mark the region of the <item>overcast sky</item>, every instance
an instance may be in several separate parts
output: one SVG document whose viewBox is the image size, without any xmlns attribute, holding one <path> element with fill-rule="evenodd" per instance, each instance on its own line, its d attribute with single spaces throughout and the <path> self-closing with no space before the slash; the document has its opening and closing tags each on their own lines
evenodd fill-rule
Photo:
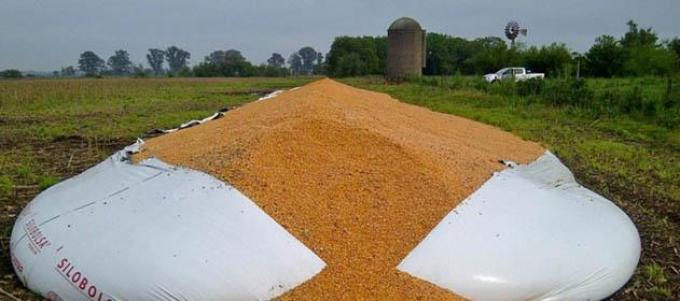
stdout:
<svg viewBox="0 0 680 301">
<path fill-rule="evenodd" d="M 539 45 L 559 40 L 576 51 L 586 51 L 596 36 L 603 34 L 619 36 L 625 32 L 627 20 L 633 19 L 643 27 L 653 27 L 662 39 L 680 36 L 680 0 L 522 0 L 500 1 L 478 0 L 395 0 L 391 1 L 327 0 L 245 0 L 241 1 L 199 0 L 188 1 L 170 0 L 0 0 L 0 69 L 14 68 L 24 70 L 49 71 L 76 64 L 79 54 L 85 50 L 92 50 L 106 60 L 116 49 L 127 49 L 135 63 L 146 63 L 145 54 L 148 48 L 164 48 L 173 44 L 191 52 L 191 65 L 199 62 L 210 52 L 217 49 L 238 49 L 253 63 L 262 63 L 274 52 L 281 52 L 285 57 L 301 47 L 308 45 L 326 53 L 334 37 L 341 35 L 384 35 L 391 21 L 403 15 L 417 19 L 426 30 L 470 38 L 493 35 L 501 37 L 504 25 L 512 18 L 529 28 L 529 35 L 522 41 L 530 45 Z"/>
</svg>

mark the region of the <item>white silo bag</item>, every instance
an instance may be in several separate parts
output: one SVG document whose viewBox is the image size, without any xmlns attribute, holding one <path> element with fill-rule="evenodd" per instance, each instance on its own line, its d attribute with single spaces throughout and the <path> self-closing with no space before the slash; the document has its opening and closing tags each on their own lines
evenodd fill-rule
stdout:
<svg viewBox="0 0 680 301">
<path fill-rule="evenodd" d="M 547 152 L 530 165 L 519 165 L 495 174 L 480 188 L 450 212 L 398 266 L 400 270 L 474 300 L 600 300 L 614 293 L 630 279 L 636 267 L 640 254 L 640 239 L 636 228 L 628 216 L 610 201 L 578 184 L 569 170 L 551 152 Z"/>
<path fill-rule="evenodd" d="M 220 300 L 267 300 L 279 295 L 311 278 L 325 267 L 324 262 L 271 218 L 238 190 L 209 175 L 189 169 L 172 166 L 152 158 L 135 165 L 129 162 L 128 154 L 139 147 L 139 143 L 121 151 L 81 174 L 47 189 L 30 202 L 17 219 L 11 238 L 12 262 L 21 281 L 30 289 L 51 300 L 93 300 L 97 301 L 120 300 L 138 301 L 151 300 Z"/>
</svg>

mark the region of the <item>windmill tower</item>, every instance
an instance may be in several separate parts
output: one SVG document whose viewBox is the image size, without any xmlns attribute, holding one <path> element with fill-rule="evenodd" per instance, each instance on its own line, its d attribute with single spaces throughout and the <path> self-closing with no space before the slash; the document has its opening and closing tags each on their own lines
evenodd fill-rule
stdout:
<svg viewBox="0 0 680 301">
<path fill-rule="evenodd" d="M 505 31 L 505 35 L 511 42 L 511 47 L 514 47 L 515 41 L 515 40 L 521 33 L 522 37 L 527 35 L 528 28 L 521 28 L 518 22 L 513 20 L 512 21 L 508 22 L 505 28 L 504 33 Z"/>
</svg>

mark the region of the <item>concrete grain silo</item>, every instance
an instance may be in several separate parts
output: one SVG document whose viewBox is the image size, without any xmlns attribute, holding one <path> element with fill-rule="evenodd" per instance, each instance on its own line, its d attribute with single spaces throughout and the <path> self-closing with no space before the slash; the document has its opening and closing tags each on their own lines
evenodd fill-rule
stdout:
<svg viewBox="0 0 680 301">
<path fill-rule="evenodd" d="M 388 53 L 386 69 L 386 77 L 390 80 L 400 80 L 407 76 L 420 76 L 425 65 L 426 57 L 426 50 L 425 30 L 423 30 L 418 22 L 411 18 L 403 17 L 394 21 L 390 26 L 388 30 Z"/>
</svg>

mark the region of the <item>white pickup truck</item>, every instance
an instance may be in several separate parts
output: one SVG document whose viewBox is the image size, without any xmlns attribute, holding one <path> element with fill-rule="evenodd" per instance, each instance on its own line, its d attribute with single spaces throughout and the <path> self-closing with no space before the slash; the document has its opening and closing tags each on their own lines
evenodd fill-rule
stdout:
<svg viewBox="0 0 680 301">
<path fill-rule="evenodd" d="M 495 73 L 488 74 L 484 75 L 484 79 L 488 82 L 492 83 L 497 81 L 509 79 L 513 79 L 517 81 L 525 80 L 533 78 L 544 79 L 545 74 L 541 73 L 532 73 L 525 68 L 521 67 L 507 67 L 509 68 L 504 68 Z"/>
</svg>

